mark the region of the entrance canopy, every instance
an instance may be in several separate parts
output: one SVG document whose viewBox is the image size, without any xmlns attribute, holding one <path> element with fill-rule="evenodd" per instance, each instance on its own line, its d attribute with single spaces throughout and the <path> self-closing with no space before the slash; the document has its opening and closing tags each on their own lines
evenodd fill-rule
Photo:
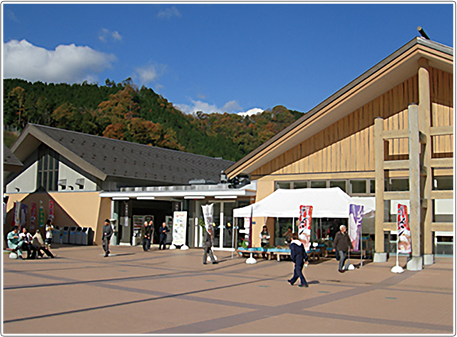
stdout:
<svg viewBox="0 0 457 337">
<path fill-rule="evenodd" d="M 240 208 L 234 209 L 234 217 L 262 217 L 285 218 L 299 218 L 299 210 L 301 205 L 309 206 L 313 206 L 312 215 L 313 218 L 349 218 L 349 205 L 354 204 L 359 205 L 363 203 L 352 198 L 338 187 L 334 188 L 315 188 L 293 189 L 279 189 L 265 198 L 256 203 Z M 364 204 L 364 209 L 363 216 L 374 211 L 370 206 Z"/>
</svg>

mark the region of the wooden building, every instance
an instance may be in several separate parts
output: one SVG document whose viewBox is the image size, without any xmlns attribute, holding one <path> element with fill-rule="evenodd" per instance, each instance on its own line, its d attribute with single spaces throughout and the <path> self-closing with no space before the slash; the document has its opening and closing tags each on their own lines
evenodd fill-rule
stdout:
<svg viewBox="0 0 457 337">
<path fill-rule="evenodd" d="M 412 40 L 311 110 L 300 119 L 250 153 L 225 171 L 229 178 L 242 174 L 249 174 L 252 180 L 257 180 L 257 190 L 256 201 L 261 200 L 278 188 L 340 187 L 352 196 L 375 198 L 376 208 L 374 262 L 387 261 L 388 253 L 385 242 L 390 232 L 397 229 L 390 209 L 394 202 L 408 201 L 409 207 L 412 241 L 412 257 L 408 263 L 408 269 L 420 270 L 424 264 L 432 264 L 434 255 L 434 233 L 438 232 L 447 234 L 453 238 L 453 211 L 443 220 L 435 210 L 441 201 L 453 202 L 453 91 L 453 48 L 417 36 Z M 254 232 L 260 232 L 264 220 L 258 219 Z M 266 221 L 271 233 L 273 224 L 271 219 Z"/>
</svg>

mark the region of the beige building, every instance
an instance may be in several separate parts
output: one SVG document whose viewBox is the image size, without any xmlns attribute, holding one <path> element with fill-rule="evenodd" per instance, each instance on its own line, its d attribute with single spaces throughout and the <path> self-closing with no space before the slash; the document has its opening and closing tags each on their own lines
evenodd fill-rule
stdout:
<svg viewBox="0 0 457 337">
<path fill-rule="evenodd" d="M 433 263 L 434 257 L 442 248 L 451 255 L 454 235 L 453 185 L 454 151 L 453 127 L 454 123 L 453 96 L 453 48 L 422 38 L 415 38 L 308 112 L 300 119 L 240 160 L 225 171 L 229 178 L 245 173 L 257 182 L 256 202 L 263 199 L 279 188 L 339 187 L 350 195 L 371 200 L 376 209 L 373 228 L 370 233 L 374 238 L 374 262 L 386 261 L 391 252 L 396 232 L 396 208 L 399 203 L 408 205 L 412 239 L 412 252 L 407 269 L 420 270 L 425 265 Z M 282 223 L 276 219 L 254 219 L 253 233 L 259 233 L 263 224 L 267 224 L 270 233 L 274 233 L 273 242 L 277 243 L 286 227 L 292 223 Z M 322 231 L 329 229 L 334 219 L 324 219 L 324 227 L 321 222 L 313 224 L 315 237 L 322 236 Z M 257 235 L 253 235 L 253 246 L 259 246 Z"/>
</svg>

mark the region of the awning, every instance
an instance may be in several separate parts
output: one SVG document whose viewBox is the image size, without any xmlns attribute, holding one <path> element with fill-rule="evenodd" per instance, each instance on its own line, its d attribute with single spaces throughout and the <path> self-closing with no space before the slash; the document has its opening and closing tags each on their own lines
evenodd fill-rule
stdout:
<svg viewBox="0 0 457 337">
<path fill-rule="evenodd" d="M 338 187 L 334 188 L 315 188 L 293 189 L 279 189 L 265 198 L 256 203 L 243 207 L 234 209 L 233 213 L 235 217 L 262 217 L 285 218 L 299 218 L 299 210 L 301 205 L 309 206 L 313 206 L 312 218 L 349 218 L 349 205 L 354 204 L 359 205 L 364 204 L 364 215 L 372 214 L 374 210 L 368 205 L 360 202 L 360 200 L 352 198 Z"/>
</svg>

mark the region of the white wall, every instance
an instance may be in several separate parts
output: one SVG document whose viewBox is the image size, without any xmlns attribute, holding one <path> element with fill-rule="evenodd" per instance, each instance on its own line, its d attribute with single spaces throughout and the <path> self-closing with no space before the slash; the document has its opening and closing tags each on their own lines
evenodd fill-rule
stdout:
<svg viewBox="0 0 457 337">
<path fill-rule="evenodd" d="M 13 193 L 17 192 L 24 193 L 31 193 L 36 190 L 37 176 L 37 162 L 35 162 L 22 172 L 14 179 L 10 183 L 6 185 L 6 193 Z M 20 191 L 17 191 L 16 188 L 19 188 Z"/>
<path fill-rule="evenodd" d="M 97 187 L 96 183 L 88 179 L 88 178 L 74 170 L 65 164 L 60 161 L 59 164 L 59 180 L 66 179 L 66 187 L 65 191 L 71 191 L 70 185 L 76 191 L 96 191 Z M 84 179 L 84 185 L 83 189 L 79 189 L 81 188 L 76 184 L 76 179 Z M 62 187 L 60 185 L 57 190 L 62 191 Z"/>
</svg>

